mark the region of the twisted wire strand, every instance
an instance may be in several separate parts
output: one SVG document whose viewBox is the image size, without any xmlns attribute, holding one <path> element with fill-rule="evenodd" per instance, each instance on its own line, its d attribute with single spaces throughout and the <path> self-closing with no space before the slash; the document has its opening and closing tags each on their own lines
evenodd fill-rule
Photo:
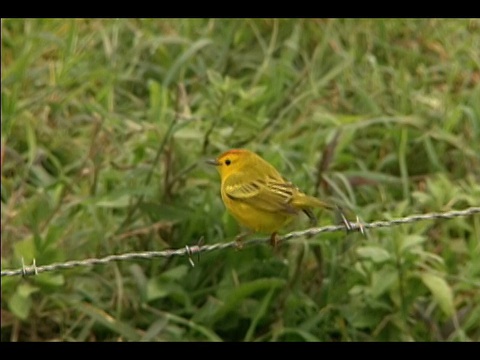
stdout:
<svg viewBox="0 0 480 360">
<path fill-rule="evenodd" d="M 22 268 L 13 270 L 1 270 L 1 277 L 8 276 L 19 276 L 36 275 L 43 272 L 68 269 L 72 268 L 106 264 L 114 261 L 135 260 L 159 258 L 168 258 L 174 256 L 187 256 L 191 265 L 194 266 L 192 255 L 235 247 L 238 248 L 238 243 L 234 241 L 209 245 L 201 245 L 203 238 L 201 238 L 197 245 L 189 246 L 188 245 L 183 248 L 158 251 L 135 252 L 116 255 L 111 255 L 101 258 L 92 258 L 81 260 L 77 260 L 60 263 L 53 263 L 49 265 L 37 266 L 34 258 L 32 266 L 26 266 L 23 264 Z M 305 230 L 292 232 L 283 236 L 278 238 L 279 242 L 301 237 L 317 235 L 321 233 L 340 231 L 361 231 L 363 234 L 365 229 L 383 228 L 398 225 L 412 223 L 425 220 L 440 219 L 450 219 L 458 217 L 469 216 L 480 213 L 480 207 L 471 207 L 463 210 L 458 210 L 441 213 L 432 213 L 415 215 L 401 218 L 384 221 L 378 221 L 362 224 L 357 219 L 357 223 L 350 223 L 348 230 L 345 224 L 310 228 Z M 260 239 L 252 239 L 242 242 L 242 247 L 260 244 L 270 242 L 272 238 L 262 238 Z"/>
</svg>

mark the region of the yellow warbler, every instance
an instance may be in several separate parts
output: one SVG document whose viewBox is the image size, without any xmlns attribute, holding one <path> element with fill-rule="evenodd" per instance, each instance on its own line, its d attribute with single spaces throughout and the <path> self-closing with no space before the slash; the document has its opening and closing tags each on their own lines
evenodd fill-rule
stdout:
<svg viewBox="0 0 480 360">
<path fill-rule="evenodd" d="M 251 230 L 258 232 L 271 233 L 273 242 L 278 230 L 287 224 L 301 211 L 305 212 L 311 220 L 315 218 L 311 208 L 315 207 L 332 209 L 332 206 L 316 198 L 306 195 L 291 183 L 285 180 L 273 166 L 256 154 L 245 149 L 233 149 L 223 153 L 216 160 L 207 160 L 208 163 L 216 166 L 221 178 L 221 197 L 227 209 L 239 223 Z"/>
</svg>

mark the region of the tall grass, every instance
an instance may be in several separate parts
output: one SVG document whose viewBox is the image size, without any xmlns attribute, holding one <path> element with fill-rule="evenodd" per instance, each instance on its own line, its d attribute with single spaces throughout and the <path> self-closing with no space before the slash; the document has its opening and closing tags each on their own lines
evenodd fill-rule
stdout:
<svg viewBox="0 0 480 360">
<path fill-rule="evenodd" d="M 21 267 L 21 262 L 43 264 L 131 251 L 158 250 L 195 244 L 202 235 L 208 244 L 232 240 L 241 229 L 226 212 L 219 196 L 219 180 L 216 172 L 204 164 L 204 160 L 232 147 L 246 147 L 259 153 L 306 192 L 335 201 L 367 221 L 434 211 L 445 211 L 480 205 L 480 24 L 479 20 L 262 19 L 107 19 L 3 19 L 2 24 L 2 243 L 2 268 Z M 2 277 L 2 341 L 64 340 L 71 341 L 467 341 L 480 340 L 480 216 L 444 221 L 424 222 L 368 232 L 367 236 L 339 233 L 298 240 L 275 249 L 256 247 L 203 254 L 194 269 L 183 259 L 128 262 L 42 274 L 28 278 Z M 318 224 L 334 223 L 335 218 L 324 212 Z M 306 219 L 298 219 L 295 228 L 308 227 Z"/>
</svg>

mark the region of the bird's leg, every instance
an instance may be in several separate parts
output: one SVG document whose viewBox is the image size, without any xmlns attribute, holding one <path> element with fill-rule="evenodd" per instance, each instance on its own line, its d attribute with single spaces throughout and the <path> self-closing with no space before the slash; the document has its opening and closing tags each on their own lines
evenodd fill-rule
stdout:
<svg viewBox="0 0 480 360">
<path fill-rule="evenodd" d="M 277 232 L 273 232 L 271 235 L 270 239 L 270 243 L 273 248 L 276 248 L 280 240 L 280 239 Z"/>
<path fill-rule="evenodd" d="M 247 232 L 244 231 L 235 237 L 234 242 L 235 240 L 235 245 L 237 250 L 241 250 L 243 247 L 243 240 L 252 233 L 251 231 L 247 231 Z"/>
</svg>

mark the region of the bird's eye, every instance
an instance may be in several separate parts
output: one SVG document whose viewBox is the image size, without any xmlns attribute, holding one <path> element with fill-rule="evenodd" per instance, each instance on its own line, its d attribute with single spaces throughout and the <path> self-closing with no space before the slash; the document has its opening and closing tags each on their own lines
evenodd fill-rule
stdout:
<svg viewBox="0 0 480 360">
<path fill-rule="evenodd" d="M 231 164 L 231 162 L 228 158 L 225 162 L 225 163 L 227 166 Z"/>
</svg>

